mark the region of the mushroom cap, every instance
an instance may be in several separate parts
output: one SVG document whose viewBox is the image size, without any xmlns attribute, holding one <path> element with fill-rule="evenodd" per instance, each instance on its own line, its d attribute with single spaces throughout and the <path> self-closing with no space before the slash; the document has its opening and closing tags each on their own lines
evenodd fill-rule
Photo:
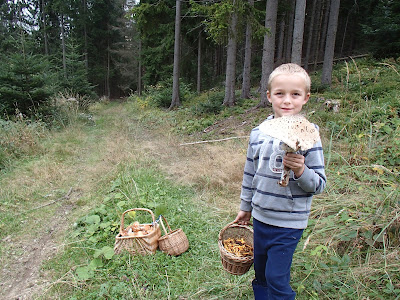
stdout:
<svg viewBox="0 0 400 300">
<path fill-rule="evenodd" d="M 280 140 L 288 146 L 295 151 L 302 150 L 307 150 L 313 147 L 316 142 L 320 140 L 319 132 L 315 125 L 309 122 L 304 116 L 300 115 L 291 115 L 287 116 L 284 116 L 265 121 L 259 125 L 259 130 L 263 133 L 267 135 Z"/>
</svg>

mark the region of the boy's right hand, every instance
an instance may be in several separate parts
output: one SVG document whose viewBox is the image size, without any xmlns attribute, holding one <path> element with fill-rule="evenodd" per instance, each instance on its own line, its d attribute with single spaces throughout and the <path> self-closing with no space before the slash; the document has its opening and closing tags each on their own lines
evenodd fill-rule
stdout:
<svg viewBox="0 0 400 300">
<path fill-rule="evenodd" d="M 234 223 L 237 223 L 241 225 L 247 225 L 250 220 L 251 216 L 251 211 L 244 211 L 240 210 L 237 216 L 234 221 Z"/>
</svg>

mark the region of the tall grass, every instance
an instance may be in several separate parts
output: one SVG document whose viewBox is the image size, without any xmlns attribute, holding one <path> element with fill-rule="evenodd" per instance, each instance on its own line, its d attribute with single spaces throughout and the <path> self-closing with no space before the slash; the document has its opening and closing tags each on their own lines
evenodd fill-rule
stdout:
<svg viewBox="0 0 400 300">
<path fill-rule="evenodd" d="M 6 120 L 0 119 L 0 170 L 8 167 L 16 160 L 24 157 L 43 153 L 44 149 L 41 147 L 40 140 L 47 136 L 48 132 L 47 125 L 40 121 L 33 121 L 26 119 L 22 114 L 13 120 Z"/>
</svg>

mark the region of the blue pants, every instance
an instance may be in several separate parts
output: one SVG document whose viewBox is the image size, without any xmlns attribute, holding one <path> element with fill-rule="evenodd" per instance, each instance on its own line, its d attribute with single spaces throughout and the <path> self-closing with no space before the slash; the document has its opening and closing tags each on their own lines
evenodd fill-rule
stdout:
<svg viewBox="0 0 400 300">
<path fill-rule="evenodd" d="M 253 218 L 254 240 L 254 259 L 255 279 L 252 284 L 255 298 L 257 300 L 290 300 L 295 299 L 296 294 L 292 289 L 290 285 L 290 269 L 294 252 L 303 232 L 303 229 L 295 229 L 272 226 L 261 222 Z"/>
</svg>

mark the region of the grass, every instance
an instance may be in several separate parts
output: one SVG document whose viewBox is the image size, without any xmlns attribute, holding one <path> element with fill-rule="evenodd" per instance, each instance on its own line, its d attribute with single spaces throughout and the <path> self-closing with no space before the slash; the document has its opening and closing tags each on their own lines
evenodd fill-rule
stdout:
<svg viewBox="0 0 400 300">
<path fill-rule="evenodd" d="M 0 179 L 2 186 L 10 187 L 0 191 L 2 263 L 6 262 L 10 251 L 21 251 L 3 241 L 8 236 L 17 234 L 21 224 L 27 224 L 39 236 L 45 226 L 39 222 L 52 214 L 57 215 L 65 205 L 73 206 L 69 220 L 72 226 L 64 225 L 65 234 L 58 237 L 58 254 L 43 263 L 41 272 L 48 282 L 39 298 L 88 299 L 108 298 L 125 299 L 252 299 L 251 281 L 254 275 L 253 270 L 243 276 L 232 276 L 223 271 L 216 242 L 219 230 L 234 218 L 238 209 L 241 179 L 249 131 L 271 113 L 271 108 L 252 109 L 258 102 L 257 98 L 239 101 L 237 107 L 219 108 L 221 92 L 217 90 L 186 98 L 182 107 L 172 112 L 157 108 L 152 100 L 156 91 L 142 97 L 132 97 L 125 103 L 94 104 L 89 109 L 95 124 L 77 119 L 54 136 L 48 134 L 36 143 L 47 151 L 26 152 L 24 160 L 12 161 L 15 171 L 6 166 Z M 292 271 L 292 287 L 298 292 L 298 299 L 397 299 L 400 292 L 400 281 L 398 270 L 400 225 L 399 170 L 399 93 L 395 88 L 400 82 L 399 61 L 358 60 L 336 65 L 331 89 L 318 86 L 319 73 L 313 74 L 313 95 L 305 109 L 308 118 L 320 126 L 325 156 L 328 184 L 324 193 L 315 197 L 310 221 L 294 256 Z M 112 251 L 122 212 L 133 207 L 146 207 L 165 215 L 172 228 L 182 228 L 188 237 L 190 249 L 178 257 L 170 257 L 159 251 L 150 256 L 113 255 Z M 71 186 L 74 190 L 73 197 L 54 205 L 30 211 L 27 207 L 34 208 L 65 195 Z M 341 100 L 339 113 L 326 110 L 321 98 Z M 238 137 L 221 142 L 181 145 L 185 143 L 226 138 Z"/>
<path fill-rule="evenodd" d="M 190 188 L 175 185 L 158 174 L 156 169 L 147 169 L 131 167 L 121 171 L 119 176 L 111 185 L 109 193 L 105 195 L 104 204 L 90 212 L 90 216 L 96 215 L 100 217 L 97 223 L 89 225 L 85 216 L 78 221 L 73 236 L 78 240 L 85 240 L 85 242 L 77 243 L 60 257 L 47 263 L 47 268 L 54 270 L 56 260 L 63 262 L 60 267 L 61 273 L 66 272 L 64 262 L 71 258 L 69 265 L 70 270 L 77 266 L 89 266 L 94 263 L 96 250 L 106 246 L 113 246 L 122 212 L 132 207 L 147 207 L 154 211 L 163 207 L 165 216 L 172 227 L 179 226 L 188 235 L 190 250 L 177 257 L 168 256 L 159 251 L 153 256 L 139 256 L 121 255 L 108 259 L 102 257 L 101 266 L 89 271 L 88 280 L 82 281 L 78 274 L 71 272 L 62 279 L 78 283 L 66 291 L 64 283 L 62 286 L 64 295 L 71 293 L 78 299 L 96 299 L 100 295 L 106 298 L 131 299 L 173 299 L 182 298 L 233 299 L 251 299 L 250 275 L 237 278 L 230 276 L 221 270 L 218 246 L 213 240 L 217 239 L 218 232 L 229 220 L 217 211 L 212 211 L 204 200 L 193 197 L 194 191 Z M 149 214 L 145 213 L 147 220 L 141 221 L 148 223 L 151 219 Z"/>
</svg>

